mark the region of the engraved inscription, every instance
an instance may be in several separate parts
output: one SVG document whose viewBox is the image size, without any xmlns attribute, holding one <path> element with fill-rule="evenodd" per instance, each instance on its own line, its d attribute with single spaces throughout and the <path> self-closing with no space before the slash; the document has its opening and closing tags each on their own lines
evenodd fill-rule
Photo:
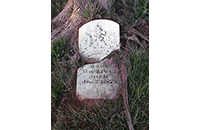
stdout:
<svg viewBox="0 0 200 130">
<path fill-rule="evenodd" d="M 116 97 L 116 95 L 119 85 L 119 79 L 118 75 L 117 70 L 114 64 L 113 64 L 107 59 L 106 59 L 102 61 L 103 62 L 93 64 L 89 64 L 82 67 L 78 69 L 77 76 L 77 96 L 78 96 L 80 100 L 86 99 L 90 99 L 105 98 L 112 99 Z"/>
</svg>

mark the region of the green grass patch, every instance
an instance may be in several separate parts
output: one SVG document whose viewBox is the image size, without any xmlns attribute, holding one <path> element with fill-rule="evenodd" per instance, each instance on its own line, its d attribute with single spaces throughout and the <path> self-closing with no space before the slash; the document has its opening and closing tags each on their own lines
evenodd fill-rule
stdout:
<svg viewBox="0 0 200 130">
<path fill-rule="evenodd" d="M 71 67 L 67 61 L 68 61 L 73 54 L 73 52 L 72 50 L 67 43 L 69 41 L 65 39 L 61 39 L 61 40 L 55 42 L 51 44 L 51 102 L 52 102 L 54 106 L 60 101 L 64 93 L 64 92 L 67 88 L 67 84 L 71 74 Z"/>
<path fill-rule="evenodd" d="M 133 12 L 128 16 L 130 17 L 126 19 L 128 23 L 133 23 L 142 19 L 149 19 L 149 0 L 126 0 L 128 6 L 128 10 L 131 12 Z"/>
<path fill-rule="evenodd" d="M 148 50 L 144 53 L 140 53 L 143 51 L 136 48 L 135 47 L 134 54 L 133 52 L 128 62 L 127 80 L 128 84 L 128 96 L 129 100 L 130 112 L 132 120 L 134 123 L 136 128 L 135 129 L 143 130 L 141 129 L 149 128 L 148 123 L 149 125 L 149 57 Z"/>
</svg>

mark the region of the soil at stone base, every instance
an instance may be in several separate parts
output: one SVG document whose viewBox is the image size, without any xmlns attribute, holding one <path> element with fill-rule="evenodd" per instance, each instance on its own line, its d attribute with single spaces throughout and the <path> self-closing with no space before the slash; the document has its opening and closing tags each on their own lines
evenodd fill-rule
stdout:
<svg viewBox="0 0 200 130">
<path fill-rule="evenodd" d="M 82 101 L 78 100 L 76 96 L 75 97 L 76 87 L 76 79 L 77 75 L 75 74 L 73 78 L 74 79 L 72 84 L 73 84 L 72 88 L 72 92 L 67 99 L 66 97 L 65 99 L 61 105 L 62 106 L 65 106 L 63 107 L 62 107 L 63 111 L 70 113 L 70 115 L 74 116 L 73 115 L 73 114 L 66 106 L 69 105 L 76 111 L 78 110 L 82 110 L 84 107 L 85 106 L 88 110 L 92 111 L 96 111 L 97 109 L 96 110 L 92 109 L 95 108 L 92 106 L 98 106 L 96 105 L 103 107 L 106 103 L 106 101 L 104 100 L 99 99 L 95 100 L 93 100 L 87 99 Z M 140 32 L 146 37 L 149 38 L 149 23 L 148 21 L 143 23 L 142 23 L 139 25 L 135 27 L 134 28 L 138 30 Z M 51 122 L 52 126 L 57 120 L 56 118 L 52 113 L 51 115 Z M 112 57 L 112 54 L 111 55 Z M 102 103 L 103 102 L 105 103 Z M 65 105 L 62 105 L 63 104 Z"/>
</svg>

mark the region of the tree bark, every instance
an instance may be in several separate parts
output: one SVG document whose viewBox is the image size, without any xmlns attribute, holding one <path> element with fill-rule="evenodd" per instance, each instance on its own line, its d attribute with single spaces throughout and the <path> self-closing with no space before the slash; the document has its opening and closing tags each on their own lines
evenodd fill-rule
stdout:
<svg viewBox="0 0 200 130">
<path fill-rule="evenodd" d="M 73 0 L 68 0 L 68 2 L 65 6 L 63 10 L 52 20 L 51 21 L 52 31 L 56 28 L 60 26 L 66 22 L 69 18 L 70 16 L 70 12 L 72 11 L 73 7 Z"/>
<path fill-rule="evenodd" d="M 70 38 L 68 37 L 74 36 L 74 34 L 82 24 L 86 23 L 87 20 L 83 19 L 83 17 L 79 14 L 89 7 L 89 4 L 91 4 L 89 0 L 68 0 L 67 4 L 66 5 L 62 11 L 51 21 L 51 42 L 54 42 L 60 39 L 60 37 L 65 37 Z M 93 0 L 92 4 L 97 4 L 105 9 L 109 12 L 109 10 L 114 2 L 114 0 Z M 75 36 L 77 37 L 76 34 Z"/>
</svg>

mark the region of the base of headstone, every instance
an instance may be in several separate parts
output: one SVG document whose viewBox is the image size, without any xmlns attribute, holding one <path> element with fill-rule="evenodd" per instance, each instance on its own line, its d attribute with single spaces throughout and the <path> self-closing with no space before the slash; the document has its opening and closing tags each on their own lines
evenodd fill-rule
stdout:
<svg viewBox="0 0 200 130">
<path fill-rule="evenodd" d="M 118 97 L 117 94 L 119 89 L 120 83 L 120 79 L 118 67 L 113 62 L 112 58 L 110 59 L 107 58 L 99 63 L 89 64 L 85 65 L 77 70 L 77 74 L 76 91 L 76 96 L 77 96 L 79 100 L 90 99 L 115 99 Z"/>
</svg>

